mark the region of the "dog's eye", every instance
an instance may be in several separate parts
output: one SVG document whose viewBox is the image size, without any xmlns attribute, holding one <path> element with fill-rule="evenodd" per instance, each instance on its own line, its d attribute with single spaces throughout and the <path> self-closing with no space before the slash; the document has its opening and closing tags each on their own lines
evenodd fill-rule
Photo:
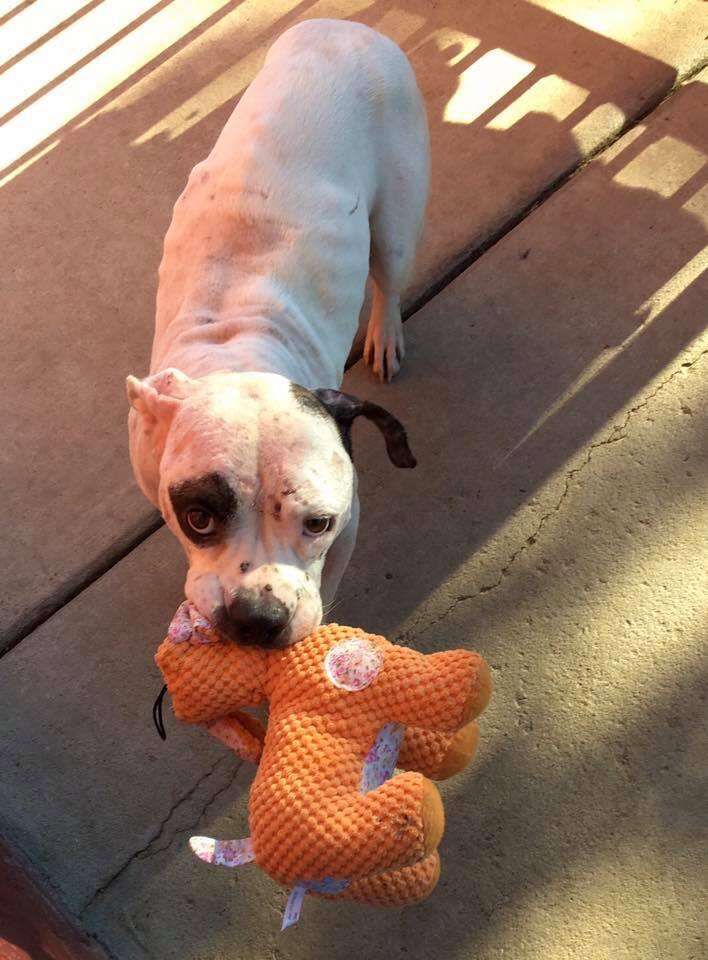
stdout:
<svg viewBox="0 0 708 960">
<path fill-rule="evenodd" d="M 306 520 L 304 526 L 306 534 L 313 536 L 318 536 L 331 529 L 334 523 L 334 517 L 323 516 L 321 517 L 311 517 Z"/>
<path fill-rule="evenodd" d="M 187 522 L 192 529 L 196 532 L 203 535 L 211 533 L 215 528 L 215 521 L 213 516 L 206 510 L 199 508 L 193 508 L 187 511 L 186 518 Z"/>
</svg>

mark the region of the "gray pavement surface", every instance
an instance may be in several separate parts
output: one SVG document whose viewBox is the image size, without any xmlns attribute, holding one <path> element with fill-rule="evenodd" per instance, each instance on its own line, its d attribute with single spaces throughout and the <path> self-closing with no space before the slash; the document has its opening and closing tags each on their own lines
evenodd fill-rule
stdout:
<svg viewBox="0 0 708 960">
<path fill-rule="evenodd" d="M 355 18 L 377 23 L 410 48 L 429 104 L 438 169 L 427 236 L 411 296 L 434 284 L 536 198 L 544 201 L 408 320 L 406 370 L 392 387 L 378 386 L 358 363 L 347 374 L 347 389 L 386 405 L 406 423 L 419 467 L 399 474 L 385 459 L 379 435 L 358 424 L 353 438 L 364 507 L 358 547 L 333 618 L 369 627 L 429 652 L 464 643 L 481 651 L 494 666 L 496 685 L 475 764 L 443 788 L 448 819 L 441 885 L 427 903 L 400 912 L 308 901 L 298 929 L 278 934 L 285 894 L 255 869 L 229 875 L 195 861 L 185 843 L 191 832 L 244 836 L 250 770 L 198 731 L 168 721 L 168 741 L 158 741 L 149 712 L 160 683 L 151 657 L 181 593 L 184 564 L 167 530 L 128 550 L 151 518 L 130 485 L 124 434 L 123 373 L 145 368 L 159 239 L 182 179 L 211 141 L 229 106 L 224 102 L 172 141 L 168 134 L 193 108 L 169 113 L 198 90 L 198 104 L 218 102 L 212 78 L 274 31 L 274 5 L 265 4 L 239 32 L 214 18 L 215 38 L 194 38 L 189 46 L 119 112 L 110 107 L 2 189 L 19 225 L 11 303 L 62 334 L 47 342 L 38 322 L 9 338 L 23 365 L 9 391 L 25 425 L 9 449 L 25 458 L 8 472 L 14 577 L 7 593 L 8 631 L 104 565 L 110 568 L 0 659 L 0 835 L 31 862 L 61 906 L 114 958 L 291 960 L 361 956 L 678 959 L 705 956 L 706 619 L 708 264 L 708 73 L 688 82 L 554 192 L 544 193 L 555 180 L 619 129 L 622 119 L 574 128 L 600 104 L 618 104 L 627 118 L 641 112 L 705 54 L 697 6 L 649 3 L 637 20 L 633 5 L 584 3 L 559 11 L 529 4 L 416 6 L 362 5 Z M 518 87 L 476 118 L 473 93 L 456 100 L 444 69 L 414 58 L 439 49 L 426 30 L 476 37 L 593 93 L 591 99 L 561 118 L 578 93 L 564 84 Z M 159 120 L 164 127 L 136 149 L 129 144 Z M 19 230 L 23 196 L 32 233 Z M 112 204 L 109 218 L 98 215 L 98 197 Z M 478 48 L 457 69 L 480 63 Z"/>
</svg>

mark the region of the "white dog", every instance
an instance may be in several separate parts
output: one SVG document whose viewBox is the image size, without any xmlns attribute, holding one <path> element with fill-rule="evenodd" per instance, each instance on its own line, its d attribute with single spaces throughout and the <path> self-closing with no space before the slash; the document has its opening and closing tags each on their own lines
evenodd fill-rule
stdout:
<svg viewBox="0 0 708 960">
<path fill-rule="evenodd" d="M 399 296 L 411 268 L 422 224 L 429 179 L 429 142 L 424 108 L 411 67 L 397 45 L 365 26 L 345 21 L 312 20 L 287 30 L 270 49 L 263 67 L 238 104 L 207 159 L 195 166 L 175 206 L 160 268 L 155 334 L 149 378 L 127 378 L 131 459 L 140 488 L 159 509 L 185 549 L 189 563 L 185 593 L 200 612 L 236 641 L 286 647 L 320 624 L 324 603 L 332 599 L 354 547 L 359 509 L 349 438 L 350 423 L 359 415 L 371 419 L 383 433 L 391 460 L 400 467 L 415 466 L 401 423 L 381 408 L 337 391 L 357 328 L 370 267 L 374 297 L 365 342 L 365 358 L 379 377 L 390 380 L 404 355 Z"/>
</svg>

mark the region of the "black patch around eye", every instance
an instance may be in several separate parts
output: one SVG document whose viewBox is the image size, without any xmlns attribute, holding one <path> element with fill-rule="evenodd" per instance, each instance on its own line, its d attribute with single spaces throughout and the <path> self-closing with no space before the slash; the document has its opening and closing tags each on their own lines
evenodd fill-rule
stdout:
<svg viewBox="0 0 708 960">
<path fill-rule="evenodd" d="M 185 535 L 197 545 L 210 545 L 219 540 L 226 526 L 237 513 L 237 501 L 235 492 L 223 475 L 215 472 L 196 478 L 182 481 L 169 487 L 169 496 L 180 526 Z M 215 529 L 208 534 L 201 534 L 190 526 L 187 520 L 187 515 L 190 510 L 202 510 L 208 512 L 215 520 Z"/>
</svg>

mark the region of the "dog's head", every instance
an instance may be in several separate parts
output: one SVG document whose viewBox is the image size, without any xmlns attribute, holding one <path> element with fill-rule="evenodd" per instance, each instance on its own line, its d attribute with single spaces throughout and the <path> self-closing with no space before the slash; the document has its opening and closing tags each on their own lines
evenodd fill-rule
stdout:
<svg viewBox="0 0 708 960">
<path fill-rule="evenodd" d="M 322 617 L 320 585 L 326 553 L 350 519 L 355 479 L 351 460 L 350 427 L 357 415 L 371 419 L 383 433 L 390 458 L 397 466 L 415 466 L 402 425 L 382 408 L 334 390 L 309 391 L 279 375 L 259 373 L 218 373 L 194 381 L 174 368 L 141 380 L 129 376 L 131 456 L 139 484 L 183 545 L 189 564 L 185 595 L 220 631 L 237 642 L 283 647 L 296 642 L 318 626 Z"/>
</svg>

